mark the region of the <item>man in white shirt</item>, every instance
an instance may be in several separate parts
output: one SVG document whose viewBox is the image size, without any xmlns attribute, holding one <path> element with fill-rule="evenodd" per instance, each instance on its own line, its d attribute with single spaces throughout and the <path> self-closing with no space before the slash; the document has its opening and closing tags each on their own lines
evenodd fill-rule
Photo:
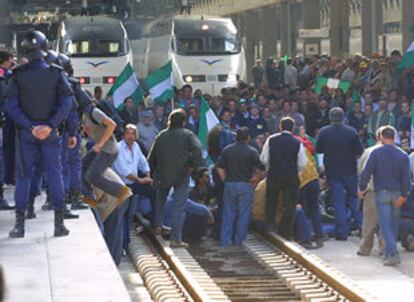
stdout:
<svg viewBox="0 0 414 302">
<path fill-rule="evenodd" d="M 290 117 L 283 117 L 279 125 L 281 132 L 271 136 L 267 140 L 263 148 L 261 156 L 261 160 L 268 172 L 267 179 L 266 205 L 267 225 L 269 229 L 274 229 L 276 205 L 280 194 L 282 197 L 282 217 L 279 226 L 279 234 L 289 241 L 293 238 L 293 223 L 295 208 L 298 202 L 299 186 L 299 174 L 306 166 L 308 161 L 306 155 L 304 147 L 301 142 L 292 135 L 292 131 L 295 125 L 294 120 Z"/>
<path fill-rule="evenodd" d="M 142 185 L 151 185 L 153 181 L 150 176 L 150 169 L 146 158 L 141 151 L 139 146 L 136 142 L 138 135 L 137 129 L 135 125 L 130 124 L 126 125 L 124 130 L 123 139 L 118 143 L 119 149 L 118 157 L 113 164 L 113 168 L 115 171 L 121 178 L 128 187 L 130 187 L 134 195 L 130 199 L 128 207 L 124 216 L 124 225 L 123 229 L 124 231 L 123 235 L 124 239 L 123 245 L 125 249 L 129 242 L 129 232 L 133 218 L 136 214 L 139 201 L 138 191 L 137 186 Z M 139 177 L 139 172 L 146 176 L 144 177 Z"/>
</svg>

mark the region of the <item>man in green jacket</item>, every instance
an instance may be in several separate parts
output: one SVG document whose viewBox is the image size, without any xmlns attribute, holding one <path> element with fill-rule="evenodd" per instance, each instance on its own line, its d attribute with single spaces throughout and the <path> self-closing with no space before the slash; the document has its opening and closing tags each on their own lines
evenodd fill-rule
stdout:
<svg viewBox="0 0 414 302">
<path fill-rule="evenodd" d="M 187 120 L 187 113 L 182 109 L 178 109 L 171 112 L 168 118 L 168 128 L 159 133 L 155 140 L 148 157 L 148 161 L 153 172 L 154 184 L 157 191 L 154 209 L 154 231 L 157 235 L 161 232 L 161 228 L 164 216 L 164 208 L 166 200 L 171 188 L 174 188 L 173 195 L 174 203 L 172 217 L 173 223 L 170 237 L 171 241 L 171 247 L 187 247 L 186 243 L 182 242 L 182 232 L 185 215 L 185 207 L 188 196 L 190 174 L 194 171 L 201 165 L 202 160 L 200 143 L 197 137 L 189 130 L 184 128 Z"/>
</svg>

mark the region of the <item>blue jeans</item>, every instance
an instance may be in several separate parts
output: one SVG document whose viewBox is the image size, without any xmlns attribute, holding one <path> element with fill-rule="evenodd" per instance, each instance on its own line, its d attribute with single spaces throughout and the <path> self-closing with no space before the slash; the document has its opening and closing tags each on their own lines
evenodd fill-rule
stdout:
<svg viewBox="0 0 414 302">
<path fill-rule="evenodd" d="M 174 191 L 172 197 L 174 201 L 171 213 L 172 217 L 171 230 L 170 240 L 182 241 L 182 233 L 184 224 L 185 216 L 186 203 L 189 193 L 189 177 L 187 177 L 181 185 L 174 186 Z M 161 189 L 157 189 L 156 196 L 154 211 L 154 226 L 162 226 L 164 217 L 165 209 L 165 205 L 170 189 L 171 188 L 163 188 Z"/>
<path fill-rule="evenodd" d="M 123 227 L 125 214 L 127 210 L 129 205 L 129 201 L 127 199 L 121 206 L 116 208 L 107 218 L 103 223 L 104 227 L 104 231 L 103 235 L 107 245 L 109 251 L 116 265 L 120 264 L 122 256 L 123 243 L 124 237 L 124 229 Z"/>
<path fill-rule="evenodd" d="M 301 243 L 309 241 L 312 239 L 311 229 L 308 218 L 307 218 L 303 209 L 300 209 L 296 208 L 295 213 L 294 219 L 295 231 L 295 237 L 298 242 Z"/>
<path fill-rule="evenodd" d="M 379 223 L 384 238 L 385 244 L 385 256 L 390 257 L 394 256 L 398 254 L 397 247 L 398 232 L 400 212 L 400 208 L 395 207 L 393 202 L 400 196 L 400 192 L 390 191 L 381 191 L 375 193 L 375 199 L 377 207 Z"/>
<path fill-rule="evenodd" d="M 129 204 L 125 212 L 125 215 L 123 225 L 124 232 L 123 237 L 124 237 L 123 242 L 123 248 L 128 251 L 128 246 L 130 242 L 130 232 L 134 217 L 136 213 L 141 213 L 139 214 L 145 215 L 151 212 L 151 205 L 149 199 L 146 197 L 135 194 L 129 198 Z"/>
<path fill-rule="evenodd" d="M 357 175 L 345 175 L 347 176 L 328 177 L 329 186 L 331 191 L 331 196 L 334 204 L 335 210 L 335 228 L 336 236 L 343 238 L 347 238 L 349 234 L 350 226 L 348 220 L 347 207 L 350 209 L 351 215 L 357 227 L 361 227 L 362 218 L 362 214 L 358 209 L 357 186 Z"/>
<path fill-rule="evenodd" d="M 85 156 L 82 161 L 82 192 L 84 195 L 93 198 L 93 190 L 92 185 L 113 196 L 116 197 L 119 195 L 121 189 L 124 185 L 124 183 L 112 178 L 108 177 L 105 173 L 105 169 L 111 169 L 112 164 L 116 160 L 118 153 L 111 154 L 102 151 L 97 154 L 91 150 Z"/>
<path fill-rule="evenodd" d="M 189 243 L 193 243 L 199 241 L 206 234 L 207 228 L 207 222 L 210 215 L 210 212 L 207 206 L 193 201 L 189 199 L 186 202 L 185 213 L 186 211 L 186 216 L 184 221 L 183 234 L 183 240 Z M 168 226 L 172 226 L 172 217 L 171 215 L 174 202 L 172 198 L 168 198 L 165 207 L 166 208 L 164 220 L 164 225 Z"/>
<path fill-rule="evenodd" d="M 299 196 L 300 201 L 303 206 L 305 213 L 310 221 L 311 223 L 316 237 L 320 237 L 323 236 L 321 217 L 319 206 L 319 194 L 320 190 L 319 185 L 319 180 L 315 180 L 310 182 L 300 189 L 300 194 L 300 198 Z"/>
<path fill-rule="evenodd" d="M 224 246 L 231 245 L 234 233 L 233 228 L 237 216 L 236 229 L 236 234 L 234 242 L 235 245 L 240 245 L 242 241 L 246 239 L 249 223 L 250 223 L 254 192 L 252 184 L 248 182 L 226 182 L 225 185 L 223 199 L 223 213 L 220 237 L 220 244 Z"/>
</svg>

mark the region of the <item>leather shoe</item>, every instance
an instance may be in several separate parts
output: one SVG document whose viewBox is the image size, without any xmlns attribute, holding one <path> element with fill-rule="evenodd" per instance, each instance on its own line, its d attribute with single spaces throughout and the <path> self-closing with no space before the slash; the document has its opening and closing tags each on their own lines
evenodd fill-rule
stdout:
<svg viewBox="0 0 414 302">
<path fill-rule="evenodd" d="M 79 215 L 72 212 L 67 208 L 65 208 L 63 216 L 64 219 L 78 219 L 79 217 Z"/>
</svg>

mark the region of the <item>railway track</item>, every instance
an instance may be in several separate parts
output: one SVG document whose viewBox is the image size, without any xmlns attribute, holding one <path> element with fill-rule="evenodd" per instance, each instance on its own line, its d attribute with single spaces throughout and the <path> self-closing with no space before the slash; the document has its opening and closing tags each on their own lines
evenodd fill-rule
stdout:
<svg viewBox="0 0 414 302">
<path fill-rule="evenodd" d="M 170 249 L 167 242 L 160 236 L 154 236 L 148 233 L 141 236 L 133 235 L 130 250 L 133 261 L 142 277 L 154 301 L 303 301 L 320 302 L 371 301 L 370 296 L 344 276 L 295 244 L 284 240 L 273 233 L 255 233 L 250 234 L 242 246 L 232 247 L 221 247 L 214 239 L 207 238 L 200 244 L 191 246 L 187 249 Z"/>
</svg>

